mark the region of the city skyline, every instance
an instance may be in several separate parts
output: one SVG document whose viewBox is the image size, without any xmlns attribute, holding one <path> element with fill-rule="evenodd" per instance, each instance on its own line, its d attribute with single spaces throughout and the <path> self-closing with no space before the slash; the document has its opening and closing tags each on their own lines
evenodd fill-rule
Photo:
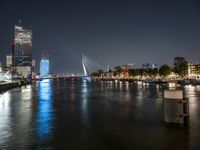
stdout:
<svg viewBox="0 0 200 150">
<path fill-rule="evenodd" d="M 199 61 L 200 51 L 200 27 L 200 12 L 199 10 L 200 2 L 194 0 L 189 2 L 185 0 L 169 1 L 165 0 L 161 2 L 157 0 L 149 1 L 145 0 L 139 1 L 107 1 L 96 2 L 92 1 L 60 2 L 35 1 L 27 4 L 22 0 L 21 1 L 13 2 L 12 6 L 8 1 L 0 1 L 0 14 L 2 21 L 0 31 L 0 49 L 1 53 L 0 58 L 1 62 L 4 63 L 6 55 L 11 53 L 13 40 L 14 27 L 20 19 L 23 26 L 31 26 L 33 33 L 33 46 L 32 50 L 33 58 L 36 58 L 38 65 L 43 51 L 48 51 L 50 55 L 52 72 L 58 73 L 67 72 L 83 72 L 81 64 L 81 57 L 82 53 L 95 60 L 106 67 L 108 65 L 113 66 L 126 63 L 134 63 L 135 67 L 140 67 L 142 64 L 147 62 L 160 65 L 171 63 L 175 56 L 182 56 L 191 61 Z"/>
</svg>

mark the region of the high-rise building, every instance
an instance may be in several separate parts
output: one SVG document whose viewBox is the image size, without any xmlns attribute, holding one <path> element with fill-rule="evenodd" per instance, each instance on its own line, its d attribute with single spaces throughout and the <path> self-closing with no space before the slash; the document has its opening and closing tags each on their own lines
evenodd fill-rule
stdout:
<svg viewBox="0 0 200 150">
<path fill-rule="evenodd" d="M 17 73 L 23 76 L 24 77 L 28 77 L 26 76 L 31 75 L 32 71 L 32 55 L 31 51 L 32 45 L 32 30 L 30 29 L 24 29 L 20 26 L 15 26 L 14 40 L 13 51 L 13 66 L 17 68 L 16 69 Z"/>
<path fill-rule="evenodd" d="M 43 54 L 43 55 L 40 62 L 40 77 L 43 78 L 48 77 L 49 76 L 50 64 L 49 60 L 49 56 L 46 52 L 46 54 Z"/>
<path fill-rule="evenodd" d="M 7 55 L 6 58 L 6 67 L 11 67 L 12 65 L 12 55 Z"/>
</svg>

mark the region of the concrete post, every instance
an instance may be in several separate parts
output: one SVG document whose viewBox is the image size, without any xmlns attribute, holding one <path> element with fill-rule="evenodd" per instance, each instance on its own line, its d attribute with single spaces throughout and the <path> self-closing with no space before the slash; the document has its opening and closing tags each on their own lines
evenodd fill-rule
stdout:
<svg viewBox="0 0 200 150">
<path fill-rule="evenodd" d="M 164 113 L 165 125 L 168 126 L 181 127 L 188 126 L 189 124 L 189 100 L 188 98 L 184 98 L 183 94 L 183 90 L 165 90 L 164 93 Z"/>
</svg>

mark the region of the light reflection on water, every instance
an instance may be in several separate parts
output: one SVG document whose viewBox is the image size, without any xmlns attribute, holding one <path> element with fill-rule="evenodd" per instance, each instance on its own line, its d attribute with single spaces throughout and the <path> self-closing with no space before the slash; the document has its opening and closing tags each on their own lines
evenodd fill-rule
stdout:
<svg viewBox="0 0 200 150">
<path fill-rule="evenodd" d="M 200 104 L 199 102 L 200 98 L 199 87 L 197 86 L 188 85 L 184 87 L 185 89 L 185 96 L 189 98 L 189 108 L 190 116 L 197 121 L 198 120 L 200 120 L 199 115 L 197 115 L 199 112 L 200 108 Z"/>
<path fill-rule="evenodd" d="M 30 148 L 32 141 L 33 143 L 33 138 L 29 139 L 33 134 L 32 133 L 32 115 L 33 104 L 31 100 L 32 98 L 32 91 L 31 86 L 25 86 L 27 87 L 17 88 L 7 92 L 0 96 L 0 145 L 0 149 L 8 149 L 14 145 L 15 149 L 26 149 Z"/>
<path fill-rule="evenodd" d="M 21 90 L 21 95 L 23 99 L 24 100 L 30 100 L 32 96 L 32 92 L 31 85 L 27 85 L 29 86 L 22 87 Z"/>
<path fill-rule="evenodd" d="M 46 80 L 39 82 L 38 91 L 38 104 L 37 121 L 36 119 L 37 126 L 36 124 L 38 138 L 41 140 L 46 140 L 52 136 L 53 123 L 52 121 L 54 116 L 53 115 L 53 111 L 52 100 L 53 102 L 52 93 L 52 82 L 49 80 Z"/>
<path fill-rule="evenodd" d="M 4 144 L 4 142 L 6 142 L 11 135 L 11 129 L 10 124 L 11 126 L 10 110 L 10 100 L 11 102 L 10 96 L 10 92 L 6 92 L 6 93 L 0 95 L 0 146 Z"/>
<path fill-rule="evenodd" d="M 155 84 L 148 84 L 124 82 L 93 82 L 71 81 L 61 81 L 48 81 L 38 83 L 38 87 L 33 85 L 12 90 L 0 96 L 0 146 L 5 145 L 10 146 L 15 145 L 17 149 L 51 149 L 55 148 L 60 149 L 74 149 L 138 149 L 150 149 L 183 148 L 181 149 L 196 148 L 198 145 L 198 141 L 200 137 L 198 133 L 200 129 L 200 86 L 185 86 L 185 94 L 190 100 L 190 129 L 173 129 L 164 127 L 163 102 L 163 87 Z M 173 144 L 181 142 L 182 147 L 178 144 Z"/>
<path fill-rule="evenodd" d="M 84 123 L 89 124 L 88 119 L 88 86 L 89 82 L 84 82 L 83 80 L 81 87 L 81 94 L 82 92 L 81 96 L 82 95 L 81 99 L 82 97 L 81 106 L 82 114 L 82 118 Z"/>
<path fill-rule="evenodd" d="M 29 86 L 25 86 L 21 88 L 20 95 L 17 96 L 20 96 L 20 100 L 18 101 L 19 107 L 16 112 L 12 112 L 16 114 L 17 114 L 18 118 L 14 121 L 16 121 L 14 125 L 14 132 L 12 132 L 16 135 L 20 136 L 22 137 L 18 139 L 18 142 L 19 144 L 24 142 L 27 143 L 23 145 L 16 149 L 28 149 L 29 146 L 33 139 L 29 140 L 28 140 L 30 135 L 32 135 L 32 128 L 31 130 L 32 124 L 33 115 L 32 110 L 33 110 L 32 95 L 32 88 L 29 84 Z M 29 133 L 31 134 L 26 134 Z M 21 132 L 22 131 L 24 132 Z"/>
</svg>

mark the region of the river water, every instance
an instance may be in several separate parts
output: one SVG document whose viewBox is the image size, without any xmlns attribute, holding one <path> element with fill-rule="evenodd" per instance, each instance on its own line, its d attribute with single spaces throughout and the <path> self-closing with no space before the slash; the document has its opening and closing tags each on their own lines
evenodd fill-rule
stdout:
<svg viewBox="0 0 200 150">
<path fill-rule="evenodd" d="M 80 150 L 84 149 L 99 150 L 105 150 L 162 149 L 180 149 L 184 150 L 191 149 L 200 149 L 200 86 L 185 86 L 184 89 L 186 96 L 189 97 L 190 109 L 190 128 L 169 128 L 164 126 L 163 99 L 163 87 L 155 84 L 142 84 L 123 82 L 83 82 L 80 80 L 56 80 L 52 81 L 46 80 L 27 87 L 17 88 L 0 95 L 0 149 L 15 149 L 19 150 L 28 149 L 59 149 Z"/>
</svg>

